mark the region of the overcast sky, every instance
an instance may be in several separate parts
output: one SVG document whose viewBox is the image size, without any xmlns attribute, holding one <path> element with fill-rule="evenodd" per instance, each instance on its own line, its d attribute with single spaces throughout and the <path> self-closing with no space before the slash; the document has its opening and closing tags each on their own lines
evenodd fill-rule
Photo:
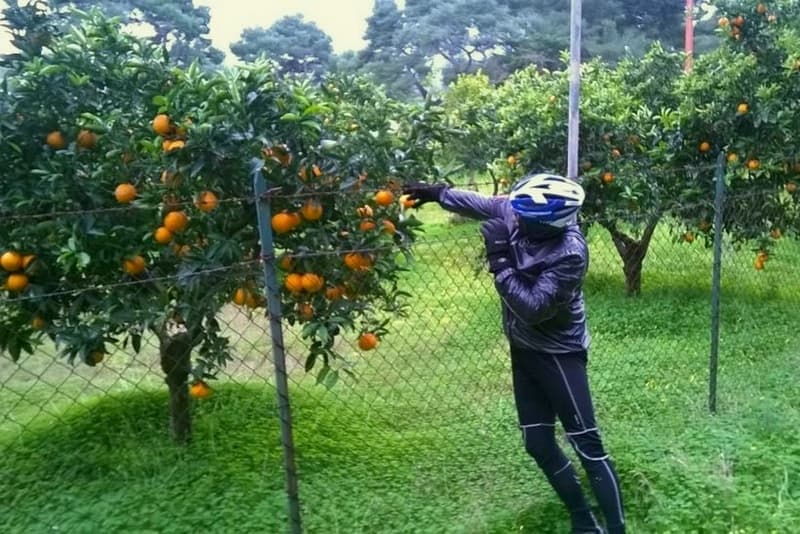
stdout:
<svg viewBox="0 0 800 534">
<path fill-rule="evenodd" d="M 334 50 L 338 53 L 343 51 L 361 49 L 364 45 L 363 37 L 366 27 L 366 19 L 371 13 L 374 0 L 195 0 L 196 5 L 208 6 L 211 11 L 211 37 L 215 46 L 223 50 L 232 59 L 228 46 L 239 38 L 240 33 L 245 27 L 258 26 L 268 27 L 283 16 L 301 13 L 306 19 L 314 22 L 332 38 Z M 0 53 L 10 52 L 7 33 L 3 33 L 0 37 Z M 5 0 L 0 0 L 0 7 L 5 7 Z"/>
</svg>

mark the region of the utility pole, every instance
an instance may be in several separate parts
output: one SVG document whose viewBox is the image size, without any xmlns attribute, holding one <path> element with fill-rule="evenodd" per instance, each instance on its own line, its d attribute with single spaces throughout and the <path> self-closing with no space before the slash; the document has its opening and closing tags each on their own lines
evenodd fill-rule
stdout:
<svg viewBox="0 0 800 534">
<path fill-rule="evenodd" d="M 569 86 L 568 147 L 567 178 L 577 179 L 578 175 L 578 161 L 579 129 L 580 121 L 579 117 L 581 74 L 581 41 L 582 19 L 582 0 L 571 0 L 570 59 Z"/>
<path fill-rule="evenodd" d="M 685 17 L 685 57 L 684 72 L 691 72 L 693 65 L 694 39 L 694 10 L 695 4 L 694 0 L 686 0 Z"/>
</svg>

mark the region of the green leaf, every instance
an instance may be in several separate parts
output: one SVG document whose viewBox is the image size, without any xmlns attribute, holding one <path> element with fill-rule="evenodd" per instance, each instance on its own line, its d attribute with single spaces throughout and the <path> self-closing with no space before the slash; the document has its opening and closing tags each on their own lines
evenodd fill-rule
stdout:
<svg viewBox="0 0 800 534">
<path fill-rule="evenodd" d="M 286 113 L 280 117 L 280 120 L 286 122 L 296 122 L 300 120 L 300 118 L 297 114 L 293 113 Z"/>
<path fill-rule="evenodd" d="M 334 370 L 327 374 L 324 384 L 327 389 L 331 389 L 335 386 L 339 379 L 339 374 L 337 370 Z"/>
<path fill-rule="evenodd" d="M 317 378 L 316 383 L 319 384 L 323 383 L 323 382 L 330 372 L 331 370 L 330 366 L 326 365 L 320 369 L 320 370 L 317 376 Z"/>
<path fill-rule="evenodd" d="M 168 107 L 168 101 L 166 97 L 162 95 L 157 95 L 152 98 L 152 103 L 160 108 L 164 108 Z"/>
<path fill-rule="evenodd" d="M 132 346 L 137 355 L 141 350 L 142 334 L 138 333 L 133 333 L 130 337 Z"/>
<path fill-rule="evenodd" d="M 312 370 L 316 362 L 318 355 L 316 352 L 311 352 L 308 356 L 305 363 L 305 368 L 306 372 L 308 372 Z"/>
</svg>

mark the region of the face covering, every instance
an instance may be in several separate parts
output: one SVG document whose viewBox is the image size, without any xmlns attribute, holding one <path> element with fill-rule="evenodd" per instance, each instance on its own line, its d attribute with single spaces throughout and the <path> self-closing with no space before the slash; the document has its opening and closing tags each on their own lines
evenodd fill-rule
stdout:
<svg viewBox="0 0 800 534">
<path fill-rule="evenodd" d="M 552 226 L 518 217 L 518 222 L 520 234 L 524 237 L 534 240 L 541 240 L 554 238 L 564 233 L 565 229 L 561 228 L 557 228 Z"/>
</svg>

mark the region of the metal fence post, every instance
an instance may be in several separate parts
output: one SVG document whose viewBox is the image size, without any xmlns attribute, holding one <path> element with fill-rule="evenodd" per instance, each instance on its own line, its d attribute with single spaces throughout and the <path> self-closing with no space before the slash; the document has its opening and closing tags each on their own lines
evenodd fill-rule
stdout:
<svg viewBox="0 0 800 534">
<path fill-rule="evenodd" d="M 567 178 L 577 179 L 578 173 L 580 114 L 581 66 L 582 0 L 572 0 L 570 18 L 570 58 L 569 81 L 569 105 L 568 128 L 568 145 Z"/>
<path fill-rule="evenodd" d="M 709 409 L 711 413 L 716 413 L 717 405 L 717 381 L 719 350 L 720 326 L 720 299 L 722 260 L 722 252 L 724 225 L 723 217 L 724 213 L 725 179 L 725 167 L 726 157 L 724 151 L 719 154 L 715 171 L 714 233 L 713 254 L 713 268 L 711 294 L 711 341 L 709 367 Z"/>
<path fill-rule="evenodd" d="M 281 317 L 281 296 L 276 273 L 274 244 L 271 223 L 271 207 L 267 192 L 267 184 L 261 172 L 257 170 L 254 174 L 254 187 L 258 220 L 258 227 L 261 244 L 261 255 L 266 287 L 274 365 L 275 369 L 284 464 L 289 513 L 290 530 L 292 534 L 302 533 L 297 475 L 291 413 Z"/>
</svg>

